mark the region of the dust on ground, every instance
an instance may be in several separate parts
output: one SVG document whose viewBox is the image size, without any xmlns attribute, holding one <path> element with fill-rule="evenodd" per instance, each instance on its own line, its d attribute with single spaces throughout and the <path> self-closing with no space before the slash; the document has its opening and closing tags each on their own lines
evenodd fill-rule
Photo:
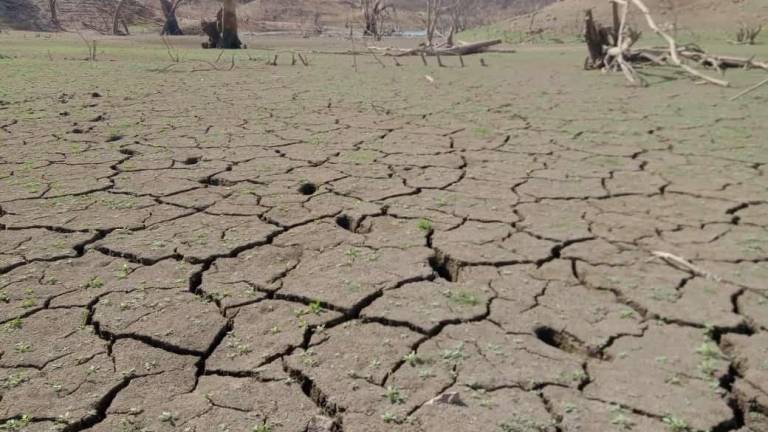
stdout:
<svg viewBox="0 0 768 432">
<path fill-rule="evenodd" d="M 313 49 L 317 42 L 250 39 L 251 49 L 233 54 L 199 50 L 193 37 L 173 42 L 181 61 L 174 64 L 159 41 L 100 39 L 95 62 L 83 61 L 87 50 L 78 38 L 11 33 L 0 40 L 0 150 L 0 429 L 36 431 L 441 431 L 764 431 L 768 426 L 768 162 L 765 90 L 729 103 L 737 90 L 698 85 L 668 69 L 647 70 L 651 88 L 629 88 L 621 76 L 582 71 L 583 46 L 528 47 L 514 54 L 465 57 L 464 69 L 454 57 L 425 68 L 418 57 L 401 59 L 399 68 L 388 58 L 307 53 L 311 66 L 291 65 L 290 45 Z M 729 73 L 736 87 L 746 87 L 764 76 L 754 70 Z M 676 255 L 705 271 L 653 257 L 654 250 Z M 344 48 L 348 42 L 328 41 L 328 50 Z M 278 53 L 278 67 L 264 64 Z"/>
</svg>

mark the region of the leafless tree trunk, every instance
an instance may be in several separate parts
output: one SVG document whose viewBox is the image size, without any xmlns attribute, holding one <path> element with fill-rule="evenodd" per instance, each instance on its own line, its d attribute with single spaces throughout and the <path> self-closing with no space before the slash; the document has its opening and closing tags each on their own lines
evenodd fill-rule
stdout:
<svg viewBox="0 0 768 432">
<path fill-rule="evenodd" d="M 468 28 L 471 20 L 475 17 L 474 12 L 480 8 L 479 0 L 454 0 L 454 4 L 450 8 L 452 30 L 456 33 L 461 32 Z"/>
<path fill-rule="evenodd" d="M 364 24 L 364 35 L 373 36 L 376 40 L 380 40 L 383 34 L 384 28 L 384 23 L 389 14 L 390 9 L 394 11 L 394 6 L 390 4 L 387 4 L 385 0 L 361 0 L 361 7 Z"/>
<path fill-rule="evenodd" d="M 161 34 L 174 36 L 179 35 L 183 35 L 183 32 L 179 26 L 176 15 L 176 12 L 179 6 L 184 0 L 160 0 L 161 7 L 164 15 L 165 21 Z"/>
<path fill-rule="evenodd" d="M 222 12 L 222 31 L 221 48 L 226 49 L 240 49 L 242 44 L 238 37 L 237 24 L 236 4 L 235 0 L 224 0 Z"/>
<path fill-rule="evenodd" d="M 755 45 L 757 37 L 761 32 L 763 28 L 763 25 L 750 26 L 746 24 L 742 24 L 739 30 L 736 35 L 736 43 L 740 44 Z"/>
<path fill-rule="evenodd" d="M 427 0 L 427 13 L 426 28 L 427 46 L 432 47 L 434 46 L 433 42 L 440 16 L 441 10 L 442 0 Z"/>
<path fill-rule="evenodd" d="M 120 27 L 121 14 L 127 0 L 119 0 L 114 13 L 112 29 L 112 34 L 116 35 L 121 34 Z"/>
<path fill-rule="evenodd" d="M 62 27 L 60 23 L 58 18 L 57 5 L 57 0 L 48 0 L 49 7 L 50 11 L 51 21 L 54 26 L 58 29 L 62 29 Z"/>
</svg>

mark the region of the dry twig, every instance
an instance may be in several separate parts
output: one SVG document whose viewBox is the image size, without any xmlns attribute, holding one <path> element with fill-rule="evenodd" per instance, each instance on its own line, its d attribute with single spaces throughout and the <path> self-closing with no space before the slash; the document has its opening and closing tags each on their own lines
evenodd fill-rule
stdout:
<svg viewBox="0 0 768 432">
<path fill-rule="evenodd" d="M 719 282 L 721 279 L 715 275 L 704 270 L 697 266 L 696 266 L 685 259 L 676 255 L 667 252 L 659 251 L 652 251 L 651 253 L 654 257 L 662 259 L 673 267 L 692 273 L 697 276 L 705 277 L 707 279 Z"/>
</svg>

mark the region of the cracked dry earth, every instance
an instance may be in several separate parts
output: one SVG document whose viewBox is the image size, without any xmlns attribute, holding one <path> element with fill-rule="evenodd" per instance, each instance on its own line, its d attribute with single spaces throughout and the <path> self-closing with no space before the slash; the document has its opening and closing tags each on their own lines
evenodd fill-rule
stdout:
<svg viewBox="0 0 768 432">
<path fill-rule="evenodd" d="M 765 98 L 715 106 L 724 91 L 679 80 L 643 90 L 626 88 L 620 78 L 589 74 L 524 53 L 490 59 L 491 67 L 432 69 L 436 85 L 426 82 L 420 60 L 384 70 L 368 59 L 359 75 L 350 74 L 348 57 L 318 57 L 309 69 L 244 65 L 231 72 L 160 73 L 109 63 L 62 62 L 54 77 L 46 60 L 0 108 L 0 430 L 61 431 L 547 431 L 768 431 L 768 160 Z M 651 257 L 654 250 L 681 256 L 713 276 Z M 580 50 L 567 51 L 562 64 L 579 64 Z"/>
</svg>

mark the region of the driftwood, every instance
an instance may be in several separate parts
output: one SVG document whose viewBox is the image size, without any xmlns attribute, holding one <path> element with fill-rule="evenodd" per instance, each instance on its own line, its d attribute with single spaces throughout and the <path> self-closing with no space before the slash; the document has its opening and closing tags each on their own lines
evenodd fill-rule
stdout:
<svg viewBox="0 0 768 432">
<path fill-rule="evenodd" d="M 679 46 L 674 38 L 658 27 L 643 0 L 612 0 L 614 27 L 602 27 L 593 19 L 591 11 L 587 11 L 585 18 L 585 37 L 589 54 L 585 62 L 585 69 L 621 70 L 630 82 L 636 84 L 646 84 L 635 70 L 635 65 L 645 63 L 675 67 L 694 78 L 705 82 L 727 87 L 730 82 L 709 75 L 694 67 L 713 69 L 722 74 L 726 68 L 757 68 L 768 70 L 768 64 L 751 58 L 711 55 L 694 45 Z M 667 46 L 636 49 L 632 47 L 641 35 L 627 26 L 627 17 L 631 6 L 640 11 L 649 27 L 667 42 Z"/>
<path fill-rule="evenodd" d="M 730 97 L 730 101 L 734 101 L 766 85 L 768 85 L 768 79 L 766 79 L 750 87 L 731 98 Z"/>
<path fill-rule="evenodd" d="M 499 39 L 490 40 L 464 44 L 450 47 L 432 47 L 424 45 L 418 48 L 401 52 L 394 55 L 397 56 L 424 55 L 431 56 L 444 56 L 459 55 L 461 56 L 487 52 L 490 47 L 501 44 L 503 42 Z"/>
</svg>

